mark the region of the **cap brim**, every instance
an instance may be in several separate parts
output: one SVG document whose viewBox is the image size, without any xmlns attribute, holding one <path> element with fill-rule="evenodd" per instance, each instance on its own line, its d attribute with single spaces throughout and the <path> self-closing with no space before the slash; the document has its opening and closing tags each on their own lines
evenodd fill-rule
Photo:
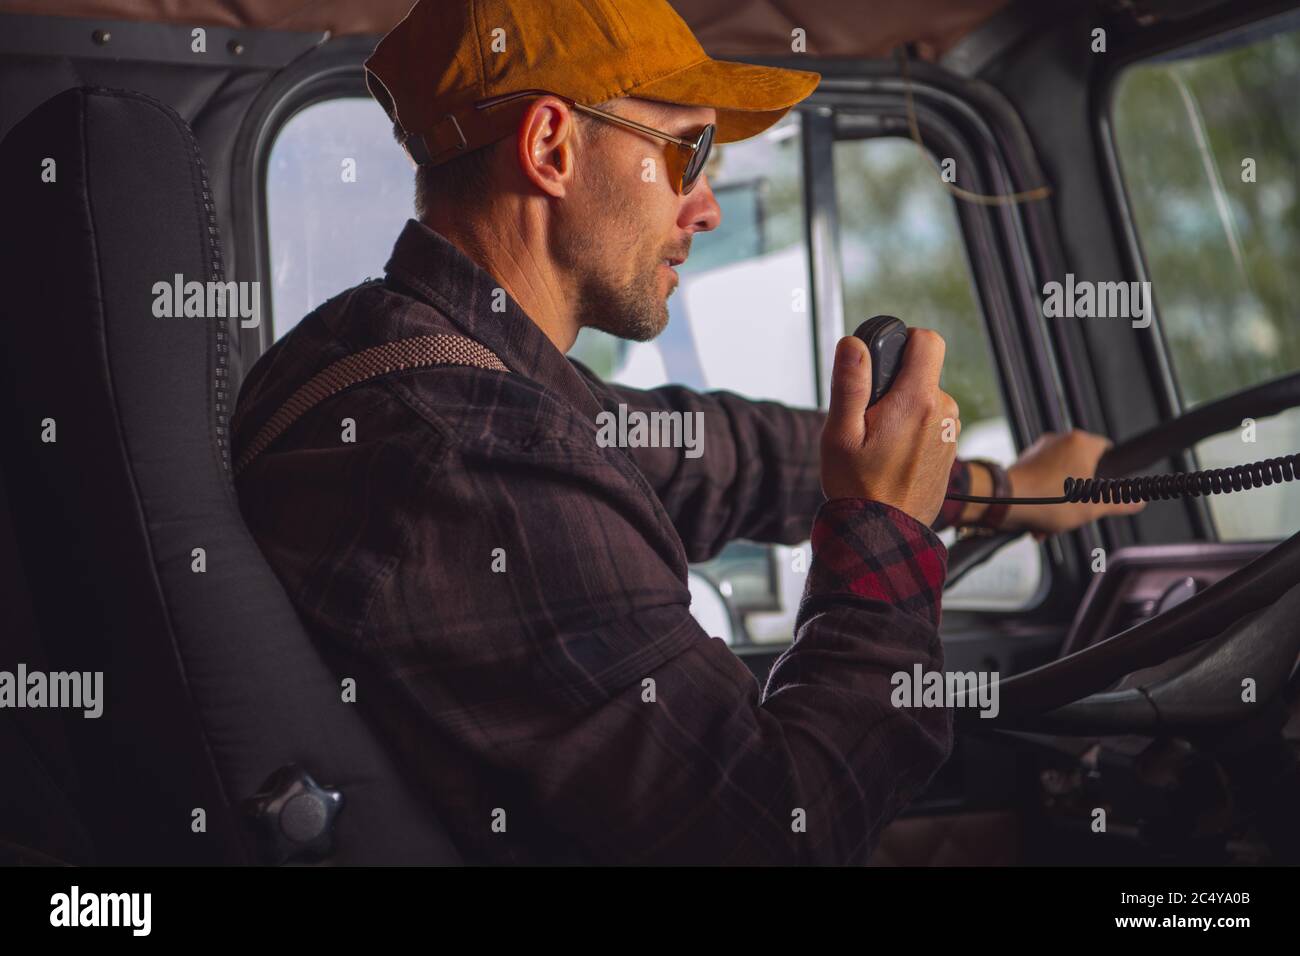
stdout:
<svg viewBox="0 0 1300 956">
<path fill-rule="evenodd" d="M 717 129 L 716 142 L 725 143 L 746 139 L 772 126 L 796 104 L 812 93 L 820 81 L 820 74 L 815 72 L 765 66 L 710 58 L 628 91 L 628 96 L 681 105 L 711 107 L 717 111 Z"/>
</svg>

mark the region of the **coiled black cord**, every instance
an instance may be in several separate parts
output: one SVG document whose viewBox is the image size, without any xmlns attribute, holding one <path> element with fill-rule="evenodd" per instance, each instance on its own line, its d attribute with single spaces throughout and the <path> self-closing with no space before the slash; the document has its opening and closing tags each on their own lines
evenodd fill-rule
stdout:
<svg viewBox="0 0 1300 956">
<path fill-rule="evenodd" d="M 1081 502 L 1102 503 L 1128 503 L 1237 492 L 1295 480 L 1300 476 L 1300 453 L 1225 468 L 1163 475 L 1148 475 L 1129 478 L 1065 478 L 1064 494 L 1059 497 L 1027 498 L 1007 498 L 953 494 L 945 495 L 948 499 L 968 502 L 992 504 L 1060 504 Z"/>
</svg>

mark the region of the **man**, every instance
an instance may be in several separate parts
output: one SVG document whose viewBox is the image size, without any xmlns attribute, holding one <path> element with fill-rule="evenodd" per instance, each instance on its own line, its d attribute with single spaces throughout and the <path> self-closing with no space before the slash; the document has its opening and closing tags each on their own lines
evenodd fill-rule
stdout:
<svg viewBox="0 0 1300 956">
<path fill-rule="evenodd" d="M 657 335 L 694 236 L 717 227 L 720 213 L 702 169 L 711 138 L 728 142 L 761 132 L 814 89 L 817 74 L 712 61 L 664 0 L 466 0 L 455 4 L 420 1 L 367 61 L 368 81 L 418 168 L 417 213 L 400 235 L 383 278 L 346 291 L 314 312 L 260 361 L 244 387 L 236 423 L 236 453 L 304 381 L 344 355 L 412 335 L 458 334 L 490 348 L 509 371 L 449 366 L 375 380 L 325 400 L 277 440 L 238 478 L 241 501 L 254 535 L 340 675 L 357 680 L 357 704 L 379 722 L 469 862 L 863 862 L 886 823 L 921 790 L 951 750 L 951 711 L 891 705 L 891 674 L 943 668 L 938 628 L 946 552 L 930 526 L 990 519 L 980 505 L 942 507 L 946 488 L 989 493 L 997 470 L 958 463 L 942 428 L 959 410 L 939 386 L 945 346 L 937 333 L 913 330 L 896 384 L 869 412 L 870 367 L 856 338 L 839 341 L 828 414 L 671 387 L 646 391 L 610 386 L 564 355 L 584 325 L 642 342 Z M 796 544 L 811 533 L 813 557 L 794 637 L 761 690 L 744 664 L 691 618 L 686 564 L 711 557 L 733 538 Z M 598 440 L 598 416 L 619 407 L 703 415 L 702 455 L 664 447 L 612 448 Z M 1079 433 L 1041 441 L 1009 471 L 1016 494 L 1057 494 L 1063 474 L 1092 474 L 1105 440 Z M 1012 509 L 998 522 L 1047 534 L 1096 517 L 1101 508 Z"/>
</svg>

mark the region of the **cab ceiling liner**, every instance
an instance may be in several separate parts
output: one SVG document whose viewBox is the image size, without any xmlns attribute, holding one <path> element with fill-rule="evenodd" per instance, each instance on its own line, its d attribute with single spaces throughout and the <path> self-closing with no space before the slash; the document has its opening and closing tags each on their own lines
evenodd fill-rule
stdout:
<svg viewBox="0 0 1300 956">
<path fill-rule="evenodd" d="M 807 54 L 820 57 L 882 57 L 904 42 L 919 42 L 941 54 L 1007 4 L 1006 0 L 725 0 L 671 0 L 710 54 L 717 57 L 772 56 L 790 55 L 793 28 L 805 29 Z M 328 31 L 333 36 L 386 33 L 411 7 L 411 0 L 141 0 L 0 0 L 0 11 L 6 13 L 292 31 Z"/>
</svg>

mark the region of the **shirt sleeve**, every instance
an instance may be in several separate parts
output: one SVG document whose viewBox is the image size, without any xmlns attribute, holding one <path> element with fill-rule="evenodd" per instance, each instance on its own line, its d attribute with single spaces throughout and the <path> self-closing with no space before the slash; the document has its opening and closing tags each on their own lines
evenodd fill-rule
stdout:
<svg viewBox="0 0 1300 956">
<path fill-rule="evenodd" d="M 724 642 L 705 633 L 690 614 L 685 562 L 628 460 L 545 441 L 455 450 L 426 472 L 426 491 L 391 505 L 408 543 L 372 596 L 362 649 L 394 669 L 419 720 L 406 745 L 443 747 L 493 771 L 492 782 L 462 801 L 452 776 L 438 789 L 473 859 L 517 840 L 535 859 L 564 855 L 604 863 L 844 864 L 865 862 L 885 824 L 924 787 L 951 750 L 951 713 L 945 708 L 894 707 L 891 674 L 943 668 L 938 628 L 946 551 L 931 530 L 889 506 L 856 498 L 824 502 L 812 526 L 813 556 L 793 642 L 771 670 L 765 689 Z M 493 832 L 494 812 L 509 824 Z"/>
<path fill-rule="evenodd" d="M 582 363 L 571 359 L 606 410 L 615 411 L 621 402 L 631 411 L 694 414 L 701 427 L 699 457 L 687 457 L 677 448 L 636 447 L 627 449 L 665 506 L 693 562 L 710 559 L 729 541 L 740 538 L 761 542 L 795 544 L 805 541 L 814 515 L 825 500 L 820 483 L 820 436 L 825 418 L 823 410 L 793 408 L 777 402 L 752 400 L 727 391 L 698 392 L 675 384 L 643 390 L 604 382 Z M 956 525 L 965 503 L 946 499 L 931 529 L 938 531 Z M 968 494 L 970 476 L 966 461 L 954 460 L 948 492 Z"/>
<path fill-rule="evenodd" d="M 692 562 L 710 559 L 727 543 L 738 538 L 771 543 L 796 544 L 806 540 L 815 513 L 825 499 L 820 486 L 819 445 L 824 413 L 815 409 L 796 409 L 777 402 L 753 400 L 725 390 L 701 392 L 673 384 L 647 390 L 605 383 L 580 363 L 571 359 L 605 409 L 616 413 L 620 403 L 630 412 L 669 412 L 691 417 L 697 432 L 699 454 L 692 457 L 675 447 L 630 447 L 626 449 L 663 503 Z"/>
</svg>

